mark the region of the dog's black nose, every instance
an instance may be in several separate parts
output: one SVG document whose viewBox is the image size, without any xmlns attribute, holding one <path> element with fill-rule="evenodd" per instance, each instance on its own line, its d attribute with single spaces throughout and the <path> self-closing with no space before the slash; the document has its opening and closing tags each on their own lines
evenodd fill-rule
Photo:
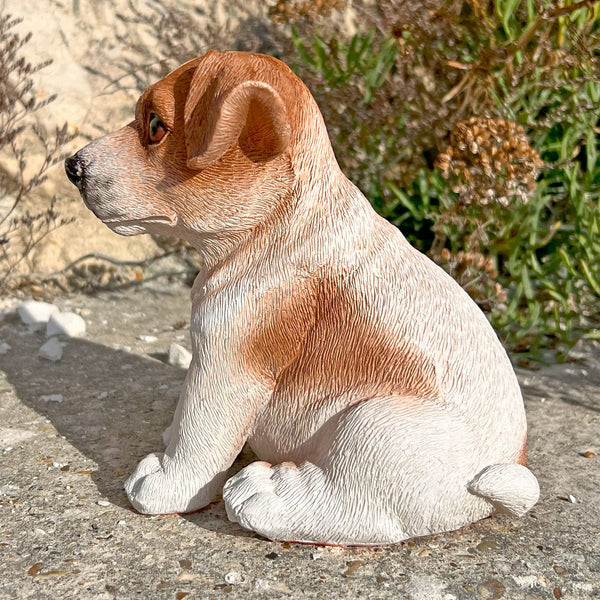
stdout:
<svg viewBox="0 0 600 600">
<path fill-rule="evenodd" d="M 67 176 L 72 183 L 78 187 L 80 187 L 82 181 L 84 176 L 84 165 L 82 159 L 76 154 L 65 160 L 65 169 Z"/>
</svg>

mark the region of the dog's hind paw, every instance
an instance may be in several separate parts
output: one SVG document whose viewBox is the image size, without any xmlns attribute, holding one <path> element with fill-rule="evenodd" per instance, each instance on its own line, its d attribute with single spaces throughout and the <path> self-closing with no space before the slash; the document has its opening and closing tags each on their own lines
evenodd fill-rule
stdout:
<svg viewBox="0 0 600 600">
<path fill-rule="evenodd" d="M 294 541 L 315 541 L 313 529 L 319 517 L 312 509 L 313 502 L 322 486 L 323 474 L 318 468 L 308 462 L 298 466 L 292 463 L 283 463 L 274 467 L 265 462 L 254 462 L 226 482 L 223 492 L 223 497 L 228 516 L 233 521 L 270 539 Z"/>
</svg>

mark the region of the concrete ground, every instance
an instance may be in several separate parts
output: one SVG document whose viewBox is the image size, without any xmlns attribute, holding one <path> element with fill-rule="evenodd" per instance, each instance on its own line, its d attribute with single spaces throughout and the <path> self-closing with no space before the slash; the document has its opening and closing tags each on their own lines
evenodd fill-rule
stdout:
<svg viewBox="0 0 600 600">
<path fill-rule="evenodd" d="M 61 361 L 53 363 L 37 357 L 44 333 L 29 332 L 10 308 L 15 303 L 5 298 L 0 340 L 11 347 L 0 359 L 0 598 L 157 599 L 208 598 L 407 598 L 417 600 L 487 599 L 579 599 L 600 598 L 600 350 L 592 346 L 578 364 L 552 366 L 536 372 L 519 371 L 529 419 L 529 465 L 541 482 L 542 496 L 538 505 L 521 520 L 497 515 L 456 532 L 417 539 L 389 547 L 368 549 L 319 547 L 267 541 L 228 521 L 221 502 L 195 514 L 148 517 L 133 512 L 122 489 L 125 478 L 147 452 L 162 450 L 161 431 L 169 423 L 185 371 L 165 364 L 164 355 L 173 340 L 188 346 L 189 289 L 174 283 L 92 296 L 75 295 L 56 300 L 62 310 L 79 310 L 87 322 L 87 336 L 69 341 Z M 235 464 L 235 469 L 252 458 L 247 453 Z M 157 341 L 139 340 L 139 335 L 153 335 Z"/>
</svg>

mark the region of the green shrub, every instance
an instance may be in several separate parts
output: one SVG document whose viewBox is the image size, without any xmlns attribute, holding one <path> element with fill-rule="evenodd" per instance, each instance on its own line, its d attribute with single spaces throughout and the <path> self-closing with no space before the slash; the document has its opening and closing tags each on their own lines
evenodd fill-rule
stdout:
<svg viewBox="0 0 600 600">
<path fill-rule="evenodd" d="M 326 23 L 317 32 L 315 24 L 299 20 L 289 29 L 297 53 L 294 68 L 308 82 L 324 114 L 341 167 L 360 186 L 379 213 L 401 228 L 407 239 L 449 270 L 480 304 L 508 347 L 540 358 L 540 349 L 553 348 L 561 359 L 580 337 L 600 337 L 600 165 L 599 154 L 600 110 L 599 58 L 600 4 L 566 1 L 558 8 L 554 2 L 506 0 L 456 2 L 433 2 L 427 11 L 410 2 L 390 1 L 379 4 L 380 13 L 363 20 L 367 27 L 345 41 L 337 31 L 329 36 Z"/>
</svg>

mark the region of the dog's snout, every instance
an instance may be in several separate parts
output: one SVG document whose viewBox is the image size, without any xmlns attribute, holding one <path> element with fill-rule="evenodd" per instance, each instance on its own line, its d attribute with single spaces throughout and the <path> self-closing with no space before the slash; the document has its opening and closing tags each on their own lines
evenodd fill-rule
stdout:
<svg viewBox="0 0 600 600">
<path fill-rule="evenodd" d="M 84 169 L 84 162 L 78 154 L 75 154 L 65 160 L 65 169 L 67 176 L 72 183 L 78 187 L 80 187 L 85 174 Z"/>
</svg>

